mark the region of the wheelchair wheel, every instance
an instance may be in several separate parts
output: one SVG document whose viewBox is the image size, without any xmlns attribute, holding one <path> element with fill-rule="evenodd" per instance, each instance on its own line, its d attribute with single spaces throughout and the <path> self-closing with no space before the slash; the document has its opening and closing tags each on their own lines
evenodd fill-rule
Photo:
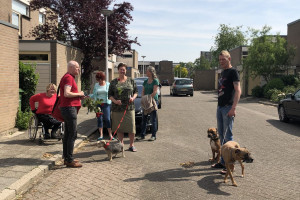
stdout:
<svg viewBox="0 0 300 200">
<path fill-rule="evenodd" d="M 34 141 L 36 137 L 38 129 L 38 120 L 36 116 L 37 115 L 32 115 L 29 121 L 28 136 L 30 140 Z"/>
</svg>

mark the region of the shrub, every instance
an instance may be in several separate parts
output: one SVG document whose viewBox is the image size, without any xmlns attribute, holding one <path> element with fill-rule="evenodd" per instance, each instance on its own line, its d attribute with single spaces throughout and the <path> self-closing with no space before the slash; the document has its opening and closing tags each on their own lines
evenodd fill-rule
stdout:
<svg viewBox="0 0 300 200">
<path fill-rule="evenodd" d="M 296 76 L 292 75 L 284 75 L 286 76 L 282 76 L 281 79 L 283 82 L 285 86 L 291 85 L 295 85 L 296 80 Z"/>
<path fill-rule="evenodd" d="M 282 91 L 286 94 L 293 93 L 297 92 L 296 91 L 296 88 L 293 86 L 292 85 L 284 87 Z"/>
<path fill-rule="evenodd" d="M 22 93 L 21 106 L 21 111 L 24 111 L 30 109 L 29 102 L 30 97 L 35 94 L 37 84 L 38 82 L 39 76 L 40 75 L 35 73 L 35 67 L 29 64 L 24 64 L 21 62 L 19 62 L 19 85 L 21 89 L 23 89 L 24 92 Z"/>
<path fill-rule="evenodd" d="M 270 100 L 273 102 L 277 103 L 282 99 L 286 96 L 285 95 L 282 91 L 276 89 L 272 89 L 267 92 L 270 93 Z"/>
<path fill-rule="evenodd" d="M 264 91 L 263 87 L 257 86 L 253 88 L 252 91 L 252 96 L 255 97 L 259 98 L 263 97 Z"/>
<path fill-rule="evenodd" d="M 276 78 L 274 79 L 273 79 L 267 83 L 264 89 L 264 94 L 265 98 L 270 99 L 270 98 L 272 94 L 273 93 L 268 91 L 272 89 L 282 90 L 284 88 L 284 84 L 282 80 L 280 78 Z"/>
<path fill-rule="evenodd" d="M 16 123 L 16 127 L 20 130 L 24 130 L 28 129 L 29 122 L 31 115 L 32 117 L 32 113 L 31 111 L 27 111 L 23 112 L 20 110 L 18 110 Z"/>
</svg>

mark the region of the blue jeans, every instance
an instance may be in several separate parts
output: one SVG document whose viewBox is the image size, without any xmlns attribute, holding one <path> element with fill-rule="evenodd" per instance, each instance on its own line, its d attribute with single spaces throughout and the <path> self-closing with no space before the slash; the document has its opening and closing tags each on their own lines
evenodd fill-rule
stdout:
<svg viewBox="0 0 300 200">
<path fill-rule="evenodd" d="M 156 139 L 157 125 L 157 111 L 155 110 L 151 112 L 150 115 L 152 126 L 152 137 L 155 137 Z M 142 114 L 142 124 L 141 135 L 139 136 L 144 137 L 145 137 L 146 132 L 147 116 L 147 115 Z M 158 101 L 156 101 L 156 102 L 158 106 Z"/>
<path fill-rule="evenodd" d="M 222 106 L 224 107 L 218 106 L 217 109 L 217 126 L 219 134 L 221 145 L 225 144 L 228 141 L 232 141 L 233 139 L 233 135 L 232 131 L 234 119 L 234 117 L 230 117 L 229 118 L 228 113 L 232 107 L 233 106 L 229 105 L 227 106 Z M 222 157 L 221 158 L 221 162 L 224 166 L 224 161 Z"/>
<path fill-rule="evenodd" d="M 77 137 L 77 108 L 75 107 L 60 107 L 61 113 L 64 119 L 65 125 L 65 129 L 63 141 L 63 154 L 65 161 L 69 162 L 69 163 L 73 161 L 74 160 L 73 156 L 74 144 Z"/>
<path fill-rule="evenodd" d="M 100 115 L 97 119 L 98 128 L 103 128 L 103 119 L 106 123 L 106 128 L 111 128 L 111 124 L 110 109 L 110 104 L 105 103 L 102 105 L 98 105 L 99 108 L 100 106 L 102 113 L 103 111 L 103 115 Z"/>
</svg>

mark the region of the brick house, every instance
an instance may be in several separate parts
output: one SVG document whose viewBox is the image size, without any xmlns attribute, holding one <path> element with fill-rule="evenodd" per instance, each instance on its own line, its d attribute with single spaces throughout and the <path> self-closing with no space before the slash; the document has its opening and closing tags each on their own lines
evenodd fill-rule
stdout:
<svg viewBox="0 0 300 200">
<path fill-rule="evenodd" d="M 67 62 L 70 60 L 75 60 L 81 64 L 82 54 L 80 50 L 66 44 L 56 41 L 38 41 L 29 35 L 30 30 L 39 24 L 43 24 L 47 19 L 45 13 L 42 9 L 35 11 L 30 10 L 29 5 L 29 0 L 7 0 L 3 1 L 0 1 L 0 57 L 0 90 L 1 94 L 0 101 L 0 116 L 2 119 L 0 122 L 0 134 L 3 133 L 12 131 L 15 126 L 16 115 L 19 107 L 19 58 L 25 63 L 32 63 L 36 65 L 36 73 L 40 73 L 40 77 L 36 92 L 45 92 L 46 85 L 51 82 L 57 84 L 62 76 L 67 70 Z M 80 81 L 77 77 L 77 83 L 80 89 L 81 85 Z"/>
</svg>

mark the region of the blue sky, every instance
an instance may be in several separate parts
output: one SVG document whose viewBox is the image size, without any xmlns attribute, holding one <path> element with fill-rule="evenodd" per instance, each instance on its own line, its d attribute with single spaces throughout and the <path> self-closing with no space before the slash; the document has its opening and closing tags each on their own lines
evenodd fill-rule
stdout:
<svg viewBox="0 0 300 200">
<path fill-rule="evenodd" d="M 135 45 L 131 47 L 139 53 L 139 61 L 143 60 L 140 56 L 145 55 L 145 61 L 154 61 L 169 60 L 175 62 L 194 62 L 200 55 L 200 51 L 209 51 L 214 44 L 214 38 L 218 32 L 219 24 L 225 24 L 233 27 L 242 25 L 245 32 L 248 27 L 260 29 L 265 25 L 272 26 L 271 34 L 279 33 L 282 35 L 287 35 L 287 24 L 296 20 L 300 19 L 299 11 L 300 5 L 299 0 L 126 0 L 133 5 L 134 11 L 132 12 L 133 20 L 129 26 L 129 34 L 132 38 L 137 37 L 141 46 Z M 116 4 L 124 1 L 116 0 Z"/>
</svg>

